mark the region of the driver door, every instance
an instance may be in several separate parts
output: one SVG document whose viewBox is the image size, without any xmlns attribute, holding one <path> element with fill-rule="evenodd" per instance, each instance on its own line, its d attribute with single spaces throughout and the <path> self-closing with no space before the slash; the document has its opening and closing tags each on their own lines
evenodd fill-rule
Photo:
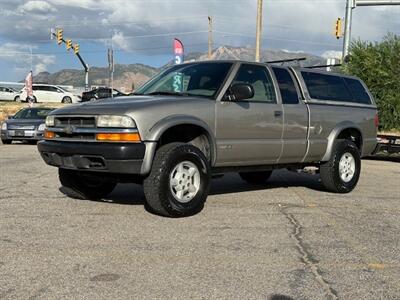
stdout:
<svg viewBox="0 0 400 300">
<path fill-rule="evenodd" d="M 282 150 L 283 113 L 282 108 L 282 104 L 278 102 L 274 85 L 269 69 L 266 66 L 257 64 L 241 64 L 235 78 L 231 84 L 231 86 L 238 83 L 250 84 L 254 90 L 254 96 L 250 99 L 238 101 L 229 101 L 227 95 L 221 101 L 216 103 L 217 107 L 216 129 L 217 145 L 217 166 L 231 166 L 268 164 L 277 162 Z"/>
</svg>

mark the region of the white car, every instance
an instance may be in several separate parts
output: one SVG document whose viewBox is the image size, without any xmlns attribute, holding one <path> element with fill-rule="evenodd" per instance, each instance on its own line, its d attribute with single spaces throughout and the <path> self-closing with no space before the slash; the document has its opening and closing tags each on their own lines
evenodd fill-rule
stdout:
<svg viewBox="0 0 400 300">
<path fill-rule="evenodd" d="M 14 88 L 5 87 L 0 86 L 0 100 L 11 101 L 19 101 L 20 93 L 22 93 L 13 89 Z"/>
<path fill-rule="evenodd" d="M 45 102 L 68 103 L 76 103 L 80 101 L 81 97 L 70 92 L 64 89 L 59 86 L 54 85 L 38 84 L 33 84 L 33 94 L 34 102 Z M 24 87 L 21 94 L 19 98 L 23 101 L 27 101 L 27 93 Z"/>
</svg>

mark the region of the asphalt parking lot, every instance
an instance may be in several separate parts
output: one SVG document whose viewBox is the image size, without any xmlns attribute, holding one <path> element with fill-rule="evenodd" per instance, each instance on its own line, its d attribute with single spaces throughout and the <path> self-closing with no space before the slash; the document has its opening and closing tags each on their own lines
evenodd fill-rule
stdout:
<svg viewBox="0 0 400 300">
<path fill-rule="evenodd" d="M 298 174 L 286 171 L 275 172 L 268 186 L 251 186 L 234 174 L 213 181 L 211 193 L 204 209 L 200 214 L 185 219 L 169 219 L 153 215 L 145 210 L 143 193 L 140 187 L 132 184 L 120 185 L 106 200 L 99 202 L 69 199 L 60 193 L 56 169 L 44 165 L 34 145 L 0 145 L 0 299 L 139 299 L 143 298 L 200 299 L 400 299 L 400 163 L 379 160 L 363 160 L 361 181 L 353 193 L 345 195 L 331 194 L 323 191 L 316 175 Z"/>
</svg>

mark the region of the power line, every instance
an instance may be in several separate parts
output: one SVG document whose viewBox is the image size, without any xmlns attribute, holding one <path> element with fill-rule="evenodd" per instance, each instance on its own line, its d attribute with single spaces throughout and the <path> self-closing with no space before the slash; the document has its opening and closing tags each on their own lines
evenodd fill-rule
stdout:
<svg viewBox="0 0 400 300">
<path fill-rule="evenodd" d="M 293 39 L 277 38 L 273 37 L 263 36 L 263 39 L 272 40 L 284 41 L 300 43 L 307 44 L 311 44 L 328 46 L 335 47 L 339 47 L 337 44 L 325 43 L 309 41 L 299 40 Z M 240 33 L 236 33 L 230 32 L 220 31 L 214 30 L 214 33 L 225 35 L 236 36 L 240 36 L 252 38 L 256 38 L 255 37 L 254 35 Z"/>
<path fill-rule="evenodd" d="M 57 22 L 59 23 L 52 25 L 55 27 L 79 27 L 83 25 L 91 24 L 95 24 L 97 26 L 101 25 L 108 26 L 128 25 L 134 25 L 147 24 L 148 22 L 163 23 L 168 23 L 176 21 L 190 21 L 196 19 L 200 19 L 209 17 L 206 15 L 202 16 L 193 16 L 177 17 L 154 19 L 143 19 L 139 22 L 134 21 L 130 22 L 131 21 L 117 22 L 110 22 L 100 23 L 100 25 L 98 20 L 93 21 L 89 20 L 83 20 L 80 22 Z"/>
<path fill-rule="evenodd" d="M 169 46 L 162 46 L 158 47 L 152 47 L 136 48 L 132 48 L 128 50 L 120 49 L 115 49 L 114 52 L 122 52 L 127 53 L 137 51 L 159 50 L 162 49 L 170 49 L 173 47 Z M 1 52 L 0 50 L 0 56 L 17 55 L 31 55 L 30 52 L 21 52 L 13 51 Z M 53 51 L 49 52 L 33 52 L 32 55 L 40 56 L 41 55 L 64 54 L 68 54 L 64 51 Z M 87 53 L 106 53 L 108 49 L 100 49 L 96 50 L 89 50 L 83 52 Z M 204 46 L 208 46 L 206 42 L 202 43 L 190 44 L 185 44 L 186 47 Z"/>
</svg>

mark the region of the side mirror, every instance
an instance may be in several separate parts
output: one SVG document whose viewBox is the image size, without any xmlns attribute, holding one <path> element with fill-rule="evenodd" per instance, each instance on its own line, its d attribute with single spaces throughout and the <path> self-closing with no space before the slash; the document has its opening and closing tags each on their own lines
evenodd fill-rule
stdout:
<svg viewBox="0 0 400 300">
<path fill-rule="evenodd" d="M 14 115 L 9 115 L 8 114 L 7 119 L 13 119 L 14 117 Z"/>
<path fill-rule="evenodd" d="M 249 99 L 253 97 L 254 95 L 254 90 L 252 86 L 249 84 L 240 83 L 233 85 L 230 89 L 230 90 L 234 97 L 234 101 L 237 101 Z"/>
</svg>

